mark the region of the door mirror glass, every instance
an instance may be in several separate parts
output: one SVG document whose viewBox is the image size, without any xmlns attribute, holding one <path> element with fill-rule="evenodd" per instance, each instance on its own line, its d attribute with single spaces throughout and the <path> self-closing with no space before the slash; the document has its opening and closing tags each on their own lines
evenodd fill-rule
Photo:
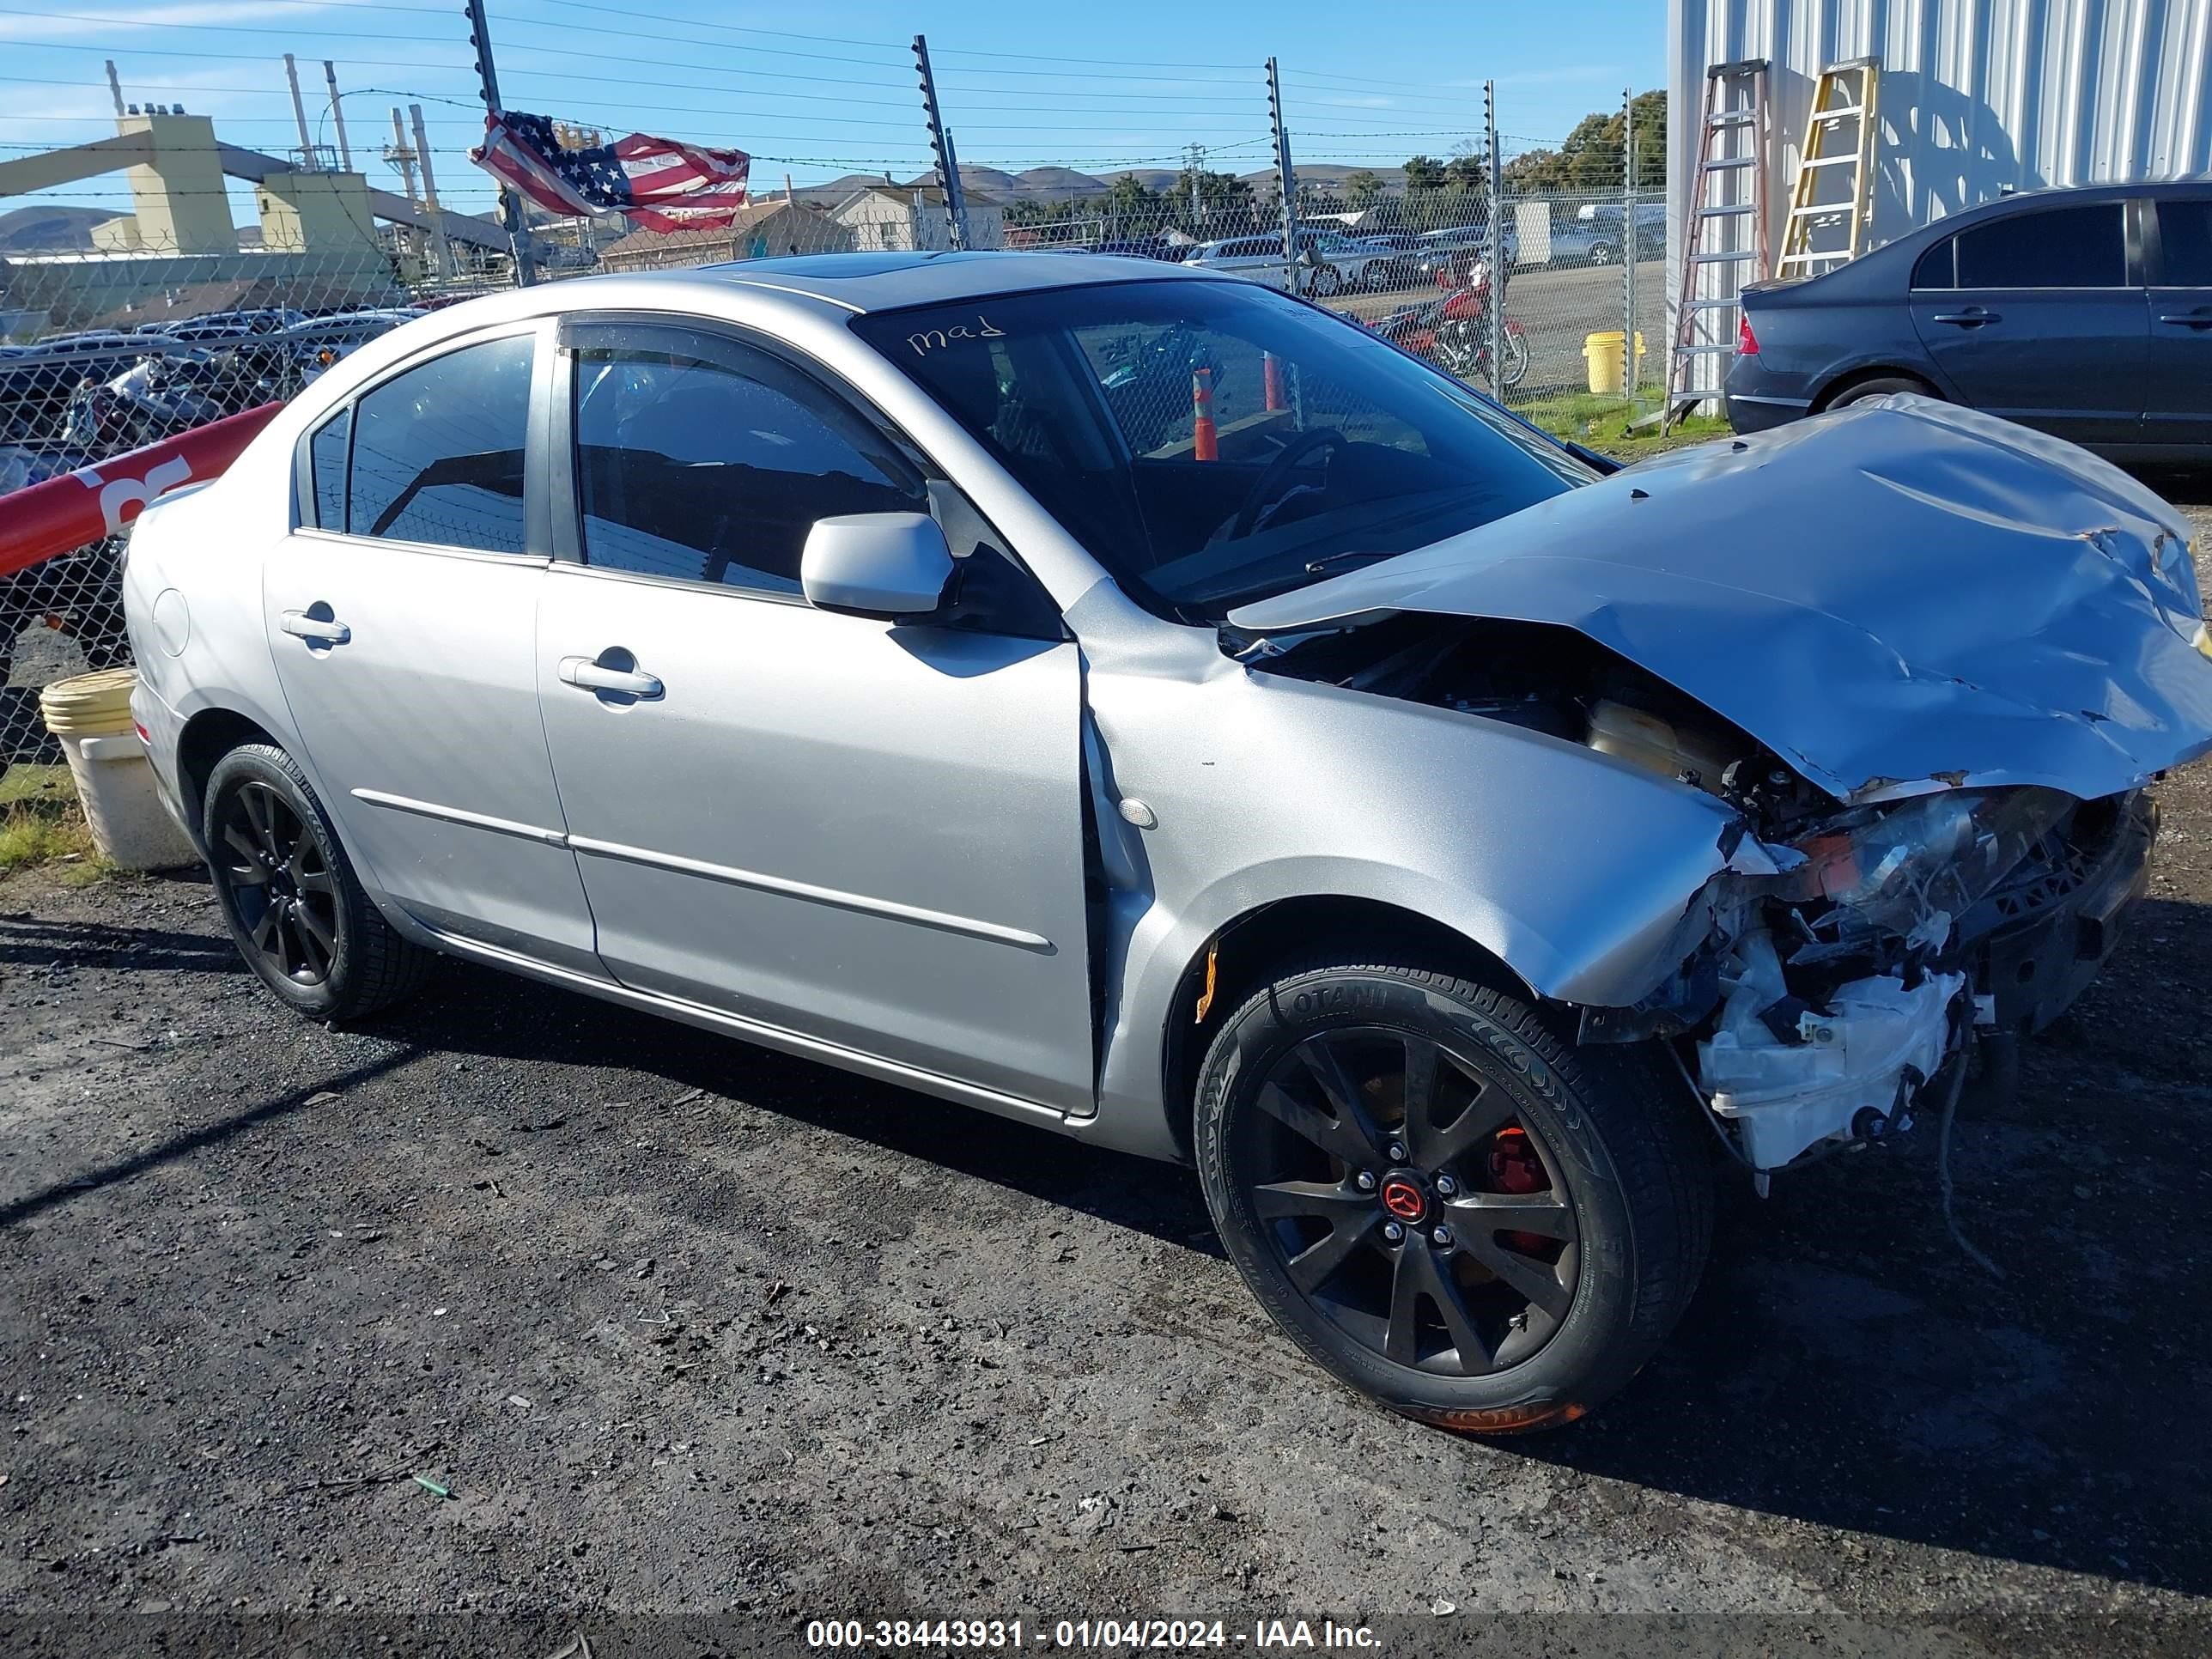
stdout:
<svg viewBox="0 0 2212 1659">
<path fill-rule="evenodd" d="M 955 566 L 944 532 L 933 518 L 919 513 L 880 513 L 823 518 L 814 523 L 805 542 L 801 559 L 801 584 L 808 603 L 823 610 L 893 619 L 923 617 L 937 610 Z"/>
</svg>

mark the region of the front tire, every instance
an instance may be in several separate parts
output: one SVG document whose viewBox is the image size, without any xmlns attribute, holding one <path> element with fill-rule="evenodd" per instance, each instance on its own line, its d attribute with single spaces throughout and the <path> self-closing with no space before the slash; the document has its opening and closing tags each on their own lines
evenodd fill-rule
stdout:
<svg viewBox="0 0 2212 1659">
<path fill-rule="evenodd" d="M 433 957 L 392 931 L 362 890 L 321 804 L 297 764 L 281 748 L 257 744 L 235 748 L 217 762 L 206 785 L 203 830 L 213 881 L 226 924 L 246 963 L 281 1000 L 303 1016 L 328 1022 L 357 1018 L 401 1000 L 419 988 Z"/>
<path fill-rule="evenodd" d="M 1310 1358 L 1344 1382 L 1404 1415 L 1474 1433 L 1540 1430 L 1572 1421 L 1626 1383 L 1673 1328 L 1698 1283 L 1711 1230 L 1711 1163 L 1680 1098 L 1663 1092 L 1638 1054 L 1575 1048 L 1517 1000 L 1468 981 L 1400 964 L 1319 963 L 1273 979 L 1227 1019 L 1208 1050 L 1197 1085 L 1194 1149 L 1207 1203 L 1229 1256 L 1263 1308 Z"/>
</svg>

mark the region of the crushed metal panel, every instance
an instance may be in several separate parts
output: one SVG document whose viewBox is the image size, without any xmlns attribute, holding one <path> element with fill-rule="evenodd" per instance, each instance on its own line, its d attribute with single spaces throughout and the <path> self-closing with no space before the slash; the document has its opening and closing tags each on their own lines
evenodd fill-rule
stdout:
<svg viewBox="0 0 2212 1659">
<path fill-rule="evenodd" d="M 2203 622 L 2182 520 L 2151 492 L 2082 450 L 1986 416 L 1920 398 L 1898 398 L 1748 439 L 1668 454 L 1430 547 L 1236 611 L 1237 628 L 1276 635 L 1399 611 L 1572 626 L 1734 722 L 1842 800 L 1875 800 L 1944 787 L 2040 784 L 2085 799 L 2116 793 L 2212 748 L 2212 667 L 2193 643 Z"/>
</svg>

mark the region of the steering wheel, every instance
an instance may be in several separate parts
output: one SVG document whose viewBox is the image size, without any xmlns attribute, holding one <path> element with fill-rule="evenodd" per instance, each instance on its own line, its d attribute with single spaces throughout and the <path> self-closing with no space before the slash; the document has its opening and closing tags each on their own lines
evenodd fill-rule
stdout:
<svg viewBox="0 0 2212 1659">
<path fill-rule="evenodd" d="M 1231 527 L 1231 537 L 1239 540 L 1251 534 L 1261 510 L 1283 486 L 1290 471 L 1310 453 L 1321 447 L 1348 448 L 1348 441 L 1335 428 L 1316 428 L 1299 434 L 1286 443 L 1258 477 L 1238 512 Z"/>
</svg>

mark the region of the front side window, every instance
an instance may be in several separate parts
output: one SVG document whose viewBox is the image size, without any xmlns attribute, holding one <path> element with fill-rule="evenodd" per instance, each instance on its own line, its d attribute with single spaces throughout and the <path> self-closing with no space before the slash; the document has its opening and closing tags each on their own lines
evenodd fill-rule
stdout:
<svg viewBox="0 0 2212 1659">
<path fill-rule="evenodd" d="M 593 337 L 575 349 L 574 374 L 575 467 L 584 555 L 587 564 L 781 594 L 799 594 L 803 545 L 817 519 L 855 514 L 927 511 L 927 492 L 872 430 L 811 381 L 773 357 L 731 343 L 659 330 Z"/>
<path fill-rule="evenodd" d="M 1957 288 L 2027 289 L 2127 287 L 2127 263 L 2123 204 L 2118 202 L 2012 214 L 1962 231 L 1956 236 Z"/>
<path fill-rule="evenodd" d="M 1257 284 L 1160 281 L 1047 289 L 958 306 L 867 314 L 851 325 L 947 410 L 1137 599 L 1167 614 L 1211 620 L 1234 605 L 1418 547 L 1505 516 L 1594 477 L 1580 462 L 1443 376 L 1358 327 Z"/>
<path fill-rule="evenodd" d="M 535 336 L 523 333 L 462 348 L 410 369 L 364 393 L 356 406 L 350 478 L 343 528 L 351 534 L 486 551 L 519 553 L 526 550 L 524 499 L 525 452 Z"/>
<path fill-rule="evenodd" d="M 2161 201 L 2157 207 L 2163 262 L 2162 282 L 2169 287 L 2212 288 L 2212 198 Z"/>
</svg>

